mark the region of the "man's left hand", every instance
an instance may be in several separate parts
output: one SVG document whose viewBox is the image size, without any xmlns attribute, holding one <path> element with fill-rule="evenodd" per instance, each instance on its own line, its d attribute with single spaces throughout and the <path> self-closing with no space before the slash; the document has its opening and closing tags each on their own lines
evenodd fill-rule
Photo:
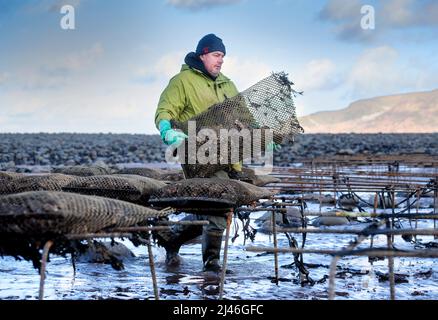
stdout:
<svg viewBox="0 0 438 320">
<path fill-rule="evenodd" d="M 173 129 L 171 129 L 167 131 L 165 135 L 165 143 L 169 145 L 174 145 L 177 147 L 183 143 L 186 138 L 188 138 L 188 136 L 182 132 L 181 131 L 177 131 Z"/>
<path fill-rule="evenodd" d="M 266 150 L 270 152 L 274 151 L 278 151 L 282 148 L 280 144 L 276 144 L 275 142 L 270 142 L 267 146 Z"/>
</svg>

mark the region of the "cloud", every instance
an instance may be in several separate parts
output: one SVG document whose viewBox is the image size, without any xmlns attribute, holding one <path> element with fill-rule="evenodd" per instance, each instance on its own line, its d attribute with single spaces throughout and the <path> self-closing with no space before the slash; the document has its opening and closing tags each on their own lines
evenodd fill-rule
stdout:
<svg viewBox="0 0 438 320">
<path fill-rule="evenodd" d="M 360 12 L 361 4 L 359 0 L 351 0 L 347 1 L 343 0 L 329 0 L 320 12 L 319 16 L 322 20 L 337 21 L 348 21 L 352 19 L 357 17 Z"/>
<path fill-rule="evenodd" d="M 383 23 L 397 27 L 405 27 L 414 24 L 415 18 L 415 14 L 409 8 L 413 2 L 412 0 L 390 0 L 385 3 L 382 10 L 387 17 Z"/>
<path fill-rule="evenodd" d="M 350 93 L 354 96 L 370 97 L 383 94 L 398 93 L 407 88 L 415 87 L 416 81 L 413 75 L 413 71 L 403 66 L 399 58 L 399 54 L 394 48 L 387 46 L 382 46 L 366 50 L 358 59 L 347 77 L 347 85 L 350 89 Z"/>
<path fill-rule="evenodd" d="M 133 62 L 131 69 L 126 67 L 118 79 L 112 78 L 99 80 L 91 77 L 82 77 L 80 82 L 75 78 L 66 85 L 56 90 L 46 88 L 30 91 L 17 87 L 13 90 L 8 90 L 2 98 L 2 106 L 0 114 L 4 121 L 0 131 L 8 132 L 117 132 L 157 134 L 154 122 L 154 116 L 160 95 L 171 77 L 178 73 L 184 58 L 185 52 L 174 52 L 162 57 L 155 62 L 151 62 L 151 68 L 138 71 L 141 75 L 155 77 L 151 82 L 128 81 L 132 75 L 132 70 L 136 70 Z M 243 90 L 265 77 L 270 75 L 272 68 L 259 62 L 255 59 L 245 59 L 237 57 L 225 57 L 224 74 L 232 79 L 239 90 Z"/>
<path fill-rule="evenodd" d="M 236 56 L 230 57 L 226 56 L 224 59 L 224 63 L 221 71 L 235 83 L 239 90 L 245 89 L 262 79 L 270 75 L 273 68 L 256 60 L 247 58 L 243 59 Z M 135 77 L 135 82 L 151 83 L 156 82 L 166 83 L 174 76 L 179 73 L 180 70 L 187 52 L 181 51 L 176 51 L 164 55 L 156 61 L 144 67 L 139 68 L 134 71 Z"/>
<path fill-rule="evenodd" d="M 332 89 L 336 87 L 340 84 L 341 80 L 340 75 L 339 75 L 335 64 L 332 60 L 328 59 L 316 59 L 318 60 L 313 60 L 306 64 L 304 68 L 296 78 L 301 90 L 307 91 L 312 90 L 312 91 L 319 90 L 328 90 Z"/>
<path fill-rule="evenodd" d="M 11 77 L 9 73 L 5 72 L 1 73 L 0 74 L 0 85 L 6 84 L 6 83 Z"/>
<path fill-rule="evenodd" d="M 104 52 L 103 46 L 99 43 L 95 43 L 91 47 L 75 52 L 46 59 L 50 61 L 50 63 L 46 62 L 28 67 L 24 67 L 20 70 L 16 72 L 14 79 L 14 84 L 17 85 L 26 90 L 57 89 L 65 85 L 76 76 L 85 74 L 89 75 L 93 73 L 94 68 L 98 61 L 102 56 Z"/>
<path fill-rule="evenodd" d="M 203 9 L 207 9 L 213 7 L 217 7 L 219 6 L 235 4 L 241 1 L 242 0 L 167 0 L 167 3 L 178 8 L 188 9 L 194 11 Z"/>
<path fill-rule="evenodd" d="M 52 13 L 59 13 L 62 6 L 66 5 L 70 5 L 77 9 L 85 0 L 26 0 L 28 1 L 18 0 L 14 1 L 8 0 L 0 0 L 0 15 L 9 11 L 17 11 L 32 15 L 36 14 L 40 14 L 49 12 Z"/>
<path fill-rule="evenodd" d="M 426 27 L 436 28 L 438 25 L 438 2 L 434 0 L 422 0 L 418 1 L 412 0 L 390 0 L 379 2 L 372 7 L 375 9 L 375 18 L 376 24 L 374 30 L 366 30 L 362 29 L 360 24 L 363 16 L 361 9 L 363 5 L 368 5 L 367 1 L 353 0 L 348 1 L 338 0 L 329 0 L 319 13 L 319 19 L 325 21 L 331 22 L 334 26 L 334 33 L 342 40 L 369 41 L 391 30 L 411 28 Z"/>
<path fill-rule="evenodd" d="M 381 14 L 382 22 L 389 27 L 400 28 L 425 26 L 438 26 L 438 4 L 436 0 L 424 0 L 420 1 L 408 0 L 390 0 L 384 3 Z"/>
<path fill-rule="evenodd" d="M 253 85 L 264 78 L 268 77 L 273 71 L 272 67 L 259 61 L 255 59 L 247 58 L 243 59 L 236 56 L 231 57 L 225 57 L 223 66 L 221 72 L 231 79 L 236 85 L 239 91 L 242 91 Z"/>
<path fill-rule="evenodd" d="M 61 70 L 69 72 L 74 72 L 86 69 L 88 69 L 102 56 L 104 51 L 103 46 L 99 43 L 94 43 L 91 47 L 78 52 L 72 53 L 55 61 L 51 65 L 48 69 L 57 70 Z"/>
<path fill-rule="evenodd" d="M 300 116 L 318 111 L 337 109 L 348 106 L 348 104 L 356 100 L 402 93 L 432 90 L 437 88 L 438 78 L 438 65 L 433 63 L 421 54 L 406 57 L 403 51 L 399 51 L 388 45 L 384 45 L 367 49 L 357 56 L 353 62 L 347 65 L 339 62 L 334 63 L 327 59 L 312 60 L 301 69 L 293 79 L 297 85 L 296 89 L 304 91 L 304 95 L 297 99 L 297 112 Z"/>
<path fill-rule="evenodd" d="M 2 106 L 0 110 L 0 117 L 4 121 L 0 128 L 0 132 L 94 132 L 143 133 L 156 134 L 157 130 L 154 125 L 154 116 L 161 88 L 158 84 L 143 85 L 128 83 L 119 83 L 112 79 L 108 79 L 108 82 L 91 82 L 75 83 L 58 90 L 45 90 L 29 91 L 21 90 L 7 91 L 2 97 Z"/>
<path fill-rule="evenodd" d="M 328 21 L 334 24 L 334 33 L 341 39 L 346 41 L 351 40 L 367 41 L 373 39 L 375 35 L 374 30 L 365 30 L 361 28 L 360 24 L 362 16 L 361 12 L 362 4 L 360 0 L 351 0 L 347 1 L 339 0 L 329 0 L 320 12 L 319 14 L 319 18 L 324 21 Z"/>
<path fill-rule="evenodd" d="M 134 72 L 136 81 L 145 82 L 149 82 L 161 80 L 170 80 L 170 78 L 176 75 L 180 70 L 187 52 L 181 51 L 177 51 L 166 54 L 161 57 L 155 62 L 148 65 L 149 66 L 139 68 Z"/>
<path fill-rule="evenodd" d="M 81 3 L 81 0 L 51 0 L 48 6 L 48 11 L 51 12 L 60 12 L 60 9 L 65 5 L 70 5 L 74 7 L 75 9 L 79 7 Z"/>
<path fill-rule="evenodd" d="M 44 110 L 43 106 L 46 104 L 46 101 L 39 92 L 36 94 L 17 89 L 19 90 L 10 90 L 4 93 L 2 99 L 2 108 L 1 112 L 3 116 L 8 117 L 14 117 L 21 114 L 28 114 Z"/>
</svg>

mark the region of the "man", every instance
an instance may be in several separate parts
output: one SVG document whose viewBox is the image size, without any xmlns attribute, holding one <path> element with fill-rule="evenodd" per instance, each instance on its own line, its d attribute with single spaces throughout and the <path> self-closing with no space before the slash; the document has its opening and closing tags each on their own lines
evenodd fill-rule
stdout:
<svg viewBox="0 0 438 320">
<path fill-rule="evenodd" d="M 164 143 L 169 145 L 182 143 L 187 136 L 183 133 L 172 129 L 170 120 L 185 121 L 204 111 L 214 104 L 219 103 L 238 94 L 238 90 L 232 81 L 220 72 L 226 51 L 222 40 L 213 34 L 208 34 L 199 41 L 195 52 L 188 53 L 185 58 L 185 62 L 182 66 L 180 73 L 173 77 L 161 95 L 155 116 L 155 122 Z M 178 265 L 180 260 L 178 254 L 182 244 L 202 234 L 202 251 L 204 267 L 204 271 L 220 272 L 219 262 L 223 231 L 226 227 L 226 216 L 205 216 L 201 218 L 209 220 L 209 225 L 202 227 L 177 225 L 169 232 L 160 232 L 156 234 L 158 244 L 163 246 L 166 250 L 166 264 L 171 265 Z M 224 171 L 219 171 L 212 176 L 228 179 L 228 174 Z M 237 172 L 241 169 L 238 163 L 232 166 Z"/>
</svg>

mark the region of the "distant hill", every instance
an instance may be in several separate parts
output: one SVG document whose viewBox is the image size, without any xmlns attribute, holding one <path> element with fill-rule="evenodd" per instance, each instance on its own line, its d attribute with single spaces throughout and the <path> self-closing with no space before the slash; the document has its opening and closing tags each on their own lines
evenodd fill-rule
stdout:
<svg viewBox="0 0 438 320">
<path fill-rule="evenodd" d="M 438 132 L 438 89 L 432 91 L 412 93 L 378 97 L 357 101 L 352 103 L 346 108 L 340 110 L 319 112 L 299 118 L 300 123 L 307 133 L 376 133 L 380 132 L 385 133 L 419 133 Z"/>
</svg>

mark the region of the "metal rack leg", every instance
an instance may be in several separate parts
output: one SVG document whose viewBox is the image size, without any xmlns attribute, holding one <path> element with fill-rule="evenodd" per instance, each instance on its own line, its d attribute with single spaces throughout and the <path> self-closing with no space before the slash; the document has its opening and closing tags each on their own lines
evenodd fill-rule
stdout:
<svg viewBox="0 0 438 320">
<path fill-rule="evenodd" d="M 148 235 L 148 244 L 147 242 L 148 252 L 149 261 L 151 272 L 152 280 L 153 284 L 154 294 L 155 300 L 159 300 L 159 295 L 157 283 L 155 268 L 153 255 L 152 251 L 151 240 L 151 233 L 149 230 Z"/>
<path fill-rule="evenodd" d="M 233 212 L 232 211 L 227 214 L 227 226 L 226 230 L 225 243 L 223 257 L 223 263 L 220 280 L 219 297 L 220 301 L 223 297 L 223 291 L 225 278 L 227 263 L 228 245 L 230 232 L 230 228 L 232 219 Z"/>
<path fill-rule="evenodd" d="M 41 260 L 40 279 L 39 295 L 38 300 L 43 300 L 44 296 L 44 288 L 45 276 L 46 266 L 48 255 L 50 248 L 53 244 L 53 241 L 50 240 L 45 243 L 43 250 L 42 258 Z"/>
<path fill-rule="evenodd" d="M 276 218 L 276 212 L 274 209 L 272 212 L 272 224 L 273 242 L 274 248 L 277 249 L 278 247 L 277 237 Z M 278 286 L 279 273 L 278 258 L 278 253 L 276 250 L 274 253 L 274 262 L 275 278 L 275 282 Z"/>
</svg>

